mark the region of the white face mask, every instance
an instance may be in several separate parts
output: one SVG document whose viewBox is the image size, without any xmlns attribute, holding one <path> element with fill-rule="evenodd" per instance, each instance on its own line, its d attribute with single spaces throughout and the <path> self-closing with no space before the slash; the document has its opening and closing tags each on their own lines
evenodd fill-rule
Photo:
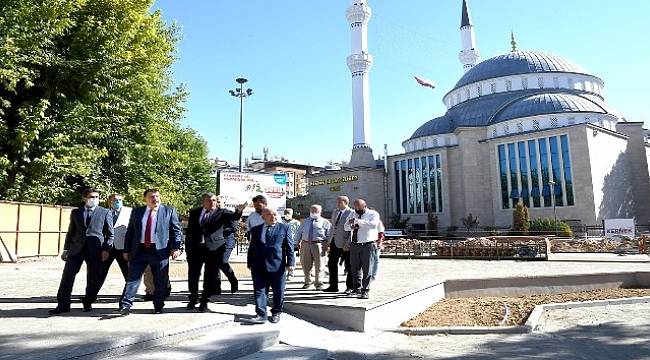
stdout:
<svg viewBox="0 0 650 360">
<path fill-rule="evenodd" d="M 313 219 L 318 219 L 320 217 L 320 213 L 310 213 L 310 217 Z"/>
<path fill-rule="evenodd" d="M 90 208 L 93 208 L 99 205 L 99 199 L 97 198 L 90 198 L 86 199 L 86 206 Z"/>
</svg>

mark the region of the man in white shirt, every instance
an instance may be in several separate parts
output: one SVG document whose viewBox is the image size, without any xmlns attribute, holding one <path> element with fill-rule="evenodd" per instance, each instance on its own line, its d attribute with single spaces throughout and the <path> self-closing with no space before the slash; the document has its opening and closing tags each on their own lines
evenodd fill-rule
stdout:
<svg viewBox="0 0 650 360">
<path fill-rule="evenodd" d="M 267 202 L 266 198 L 262 195 L 258 195 L 254 197 L 253 196 L 252 200 L 255 211 L 250 214 L 246 220 L 245 224 L 247 233 L 250 233 L 250 230 L 254 227 L 263 224 L 264 220 L 261 216 L 263 209 L 267 207 Z"/>
<path fill-rule="evenodd" d="M 322 243 L 326 243 L 329 238 L 331 223 L 326 219 L 321 216 L 321 212 L 322 206 L 313 204 L 310 208 L 310 217 L 304 220 L 296 232 L 296 240 L 300 240 L 300 259 L 304 275 L 304 282 L 303 289 L 307 289 L 312 285 L 311 276 L 311 270 L 314 266 L 315 276 L 314 284 L 317 290 L 322 290 L 323 286 L 321 279 L 321 258 L 325 253 Z"/>
<path fill-rule="evenodd" d="M 126 282 L 128 271 L 128 262 L 123 258 L 125 236 L 131 214 L 132 208 L 124 205 L 123 196 L 120 194 L 116 193 L 109 196 L 108 201 L 110 213 L 109 216 L 113 222 L 114 232 L 114 239 L 113 246 L 109 253 L 109 257 L 104 263 L 104 271 L 101 283 L 104 283 L 114 259 L 116 261 Z"/>
<path fill-rule="evenodd" d="M 349 215 L 345 224 L 345 230 L 352 231 L 350 250 L 351 269 L 353 282 L 353 290 L 348 296 L 357 296 L 361 299 L 368 299 L 369 295 L 370 285 L 376 264 L 376 257 L 378 234 L 378 228 L 380 224 L 380 215 L 374 210 L 368 209 L 365 200 L 357 198 L 354 202 L 354 213 Z"/>
</svg>

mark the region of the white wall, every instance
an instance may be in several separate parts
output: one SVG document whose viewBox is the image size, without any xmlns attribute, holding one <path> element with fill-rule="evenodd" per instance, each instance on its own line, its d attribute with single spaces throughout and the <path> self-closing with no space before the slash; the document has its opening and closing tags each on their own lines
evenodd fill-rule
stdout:
<svg viewBox="0 0 650 360">
<path fill-rule="evenodd" d="M 605 198 L 605 181 L 612 181 L 612 178 L 607 179 L 606 177 L 611 175 L 616 165 L 620 166 L 627 146 L 627 140 L 623 138 L 600 131 L 587 129 L 587 138 L 592 180 L 594 199 L 594 209 L 598 220 L 602 220 L 602 212 L 601 207 Z M 607 196 L 609 199 L 626 198 L 620 194 L 611 193 L 615 190 L 610 186 L 608 186 Z M 627 191 L 626 187 L 622 184 L 616 191 L 624 192 Z M 616 206 L 616 203 L 607 205 L 611 206 Z M 622 202 L 619 206 L 625 206 Z"/>
</svg>

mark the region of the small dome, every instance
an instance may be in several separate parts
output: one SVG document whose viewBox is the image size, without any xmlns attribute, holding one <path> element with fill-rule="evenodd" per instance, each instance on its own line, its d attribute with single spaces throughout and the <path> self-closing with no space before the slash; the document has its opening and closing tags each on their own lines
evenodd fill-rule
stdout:
<svg viewBox="0 0 650 360">
<path fill-rule="evenodd" d="M 570 61 L 555 55 L 541 52 L 525 51 L 516 51 L 494 57 L 481 62 L 466 72 L 456 84 L 454 90 L 460 87 L 476 82 L 499 77 L 529 73 L 560 72 L 587 74 L 581 67 Z"/>
<path fill-rule="evenodd" d="M 576 94 L 558 93 L 544 93 L 524 97 L 516 100 L 506 105 L 491 118 L 490 123 L 496 123 L 513 119 L 539 115 L 569 112 L 580 112 L 607 113 L 606 110 L 595 102 Z"/>
</svg>

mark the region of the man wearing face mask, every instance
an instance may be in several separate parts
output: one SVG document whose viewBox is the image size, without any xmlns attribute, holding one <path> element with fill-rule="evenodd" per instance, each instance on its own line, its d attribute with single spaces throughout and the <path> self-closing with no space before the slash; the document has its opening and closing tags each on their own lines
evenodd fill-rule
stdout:
<svg viewBox="0 0 650 360">
<path fill-rule="evenodd" d="M 102 286 L 105 281 L 113 262 L 116 261 L 120 269 L 124 279 L 126 281 L 128 273 L 128 262 L 123 258 L 124 244 L 124 240 L 132 208 L 123 205 L 123 196 L 117 193 L 109 196 L 108 203 L 109 204 L 110 216 L 113 222 L 114 234 L 114 241 L 108 258 L 104 263 L 104 272 L 102 278 Z"/>
<path fill-rule="evenodd" d="M 72 210 L 68 229 L 61 258 L 66 262 L 57 294 L 57 307 L 48 312 L 53 315 L 70 312 L 71 296 L 75 278 L 84 262 L 86 263 L 87 282 L 83 304 L 83 312 L 92 311 L 92 304 L 96 299 L 102 284 L 103 262 L 108 259 L 113 243 L 113 222 L 108 209 L 99 206 L 99 192 L 94 189 L 85 189 L 83 193 L 84 205 L 76 209 Z"/>
<path fill-rule="evenodd" d="M 321 257 L 325 255 L 323 244 L 328 239 L 331 226 L 330 222 L 321 216 L 321 206 L 315 204 L 310 207 L 310 217 L 304 220 L 298 229 L 296 235 L 296 240 L 300 240 L 300 259 L 304 274 L 304 282 L 303 289 L 307 289 L 312 285 L 311 276 L 311 270 L 314 266 L 315 275 L 314 284 L 317 290 L 322 290 L 323 286 L 321 279 Z"/>
<path fill-rule="evenodd" d="M 354 212 L 348 205 L 350 199 L 346 196 L 340 196 L 336 198 L 337 208 L 333 214 L 332 221 L 333 225 L 330 237 L 325 245 L 329 250 L 329 258 L 328 262 L 329 276 L 329 287 L 323 291 L 328 292 L 338 292 L 338 276 L 339 260 L 343 259 L 344 263 L 344 267 L 347 271 L 346 276 L 346 294 L 351 293 L 353 288 L 352 277 L 350 270 L 350 262 L 349 251 L 351 232 L 345 229 L 345 225 L 347 218 Z"/>
<path fill-rule="evenodd" d="M 376 263 L 376 257 L 378 234 L 378 229 L 380 225 L 380 215 L 374 210 L 368 209 L 365 200 L 361 199 L 355 199 L 354 204 L 355 212 L 349 215 L 345 223 L 345 229 L 352 232 L 350 248 L 350 254 L 352 278 L 353 282 L 353 291 L 347 296 L 357 296 L 361 299 L 369 299 L 370 284 L 373 278 L 374 270 Z"/>
</svg>

